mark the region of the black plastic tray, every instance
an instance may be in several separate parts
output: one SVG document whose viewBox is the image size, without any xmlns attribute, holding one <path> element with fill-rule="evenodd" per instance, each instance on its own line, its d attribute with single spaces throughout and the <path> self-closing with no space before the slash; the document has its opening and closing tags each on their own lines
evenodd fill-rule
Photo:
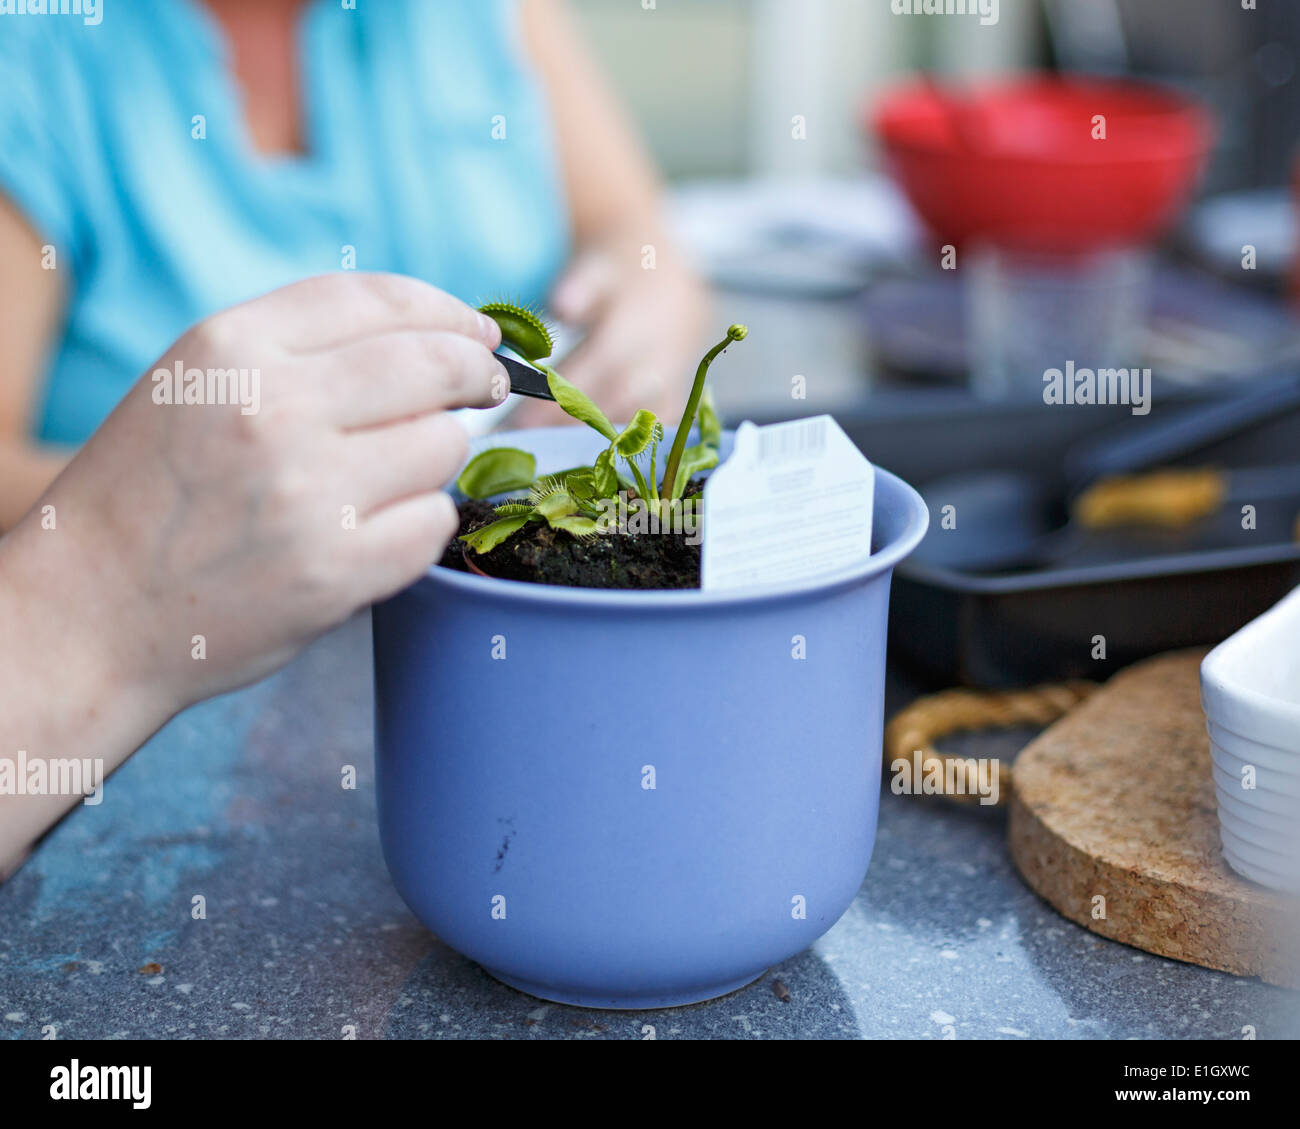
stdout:
<svg viewBox="0 0 1300 1129">
<path fill-rule="evenodd" d="M 1125 664 L 1170 649 L 1216 643 L 1268 608 L 1300 582 L 1300 547 L 1275 531 L 1242 532 L 1240 545 L 1077 567 L 1057 567 L 997 576 L 961 572 L 908 561 L 899 567 L 894 578 L 889 630 L 891 658 L 931 685 L 1019 686 L 1067 677 L 1104 679 Z M 1065 490 L 1061 458 L 1072 442 L 1102 432 L 1119 434 L 1144 424 L 1125 407 L 982 403 L 956 394 L 940 396 L 892 396 L 835 418 L 871 460 L 918 486 L 946 474 L 983 467 L 1030 471 Z M 1291 412 L 1197 453 L 1190 463 L 1237 467 L 1300 462 L 1300 412 Z M 1188 402 L 1165 399 L 1152 410 L 1179 412 Z M 1105 636 L 1105 661 L 1093 659 L 1095 636 Z"/>
</svg>

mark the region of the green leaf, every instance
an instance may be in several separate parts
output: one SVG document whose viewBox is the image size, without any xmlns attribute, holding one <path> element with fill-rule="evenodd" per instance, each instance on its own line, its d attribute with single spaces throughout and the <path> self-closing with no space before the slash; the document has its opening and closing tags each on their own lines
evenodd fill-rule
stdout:
<svg viewBox="0 0 1300 1129">
<path fill-rule="evenodd" d="M 670 496 L 671 499 L 680 499 L 693 476 L 718 464 L 719 454 L 717 447 L 701 443 L 688 448 L 684 451 Z"/>
<path fill-rule="evenodd" d="M 583 539 L 597 535 L 601 532 L 601 528 L 597 522 L 591 518 L 578 515 L 570 515 L 548 520 L 551 527 L 565 531 L 578 538 Z"/>
<path fill-rule="evenodd" d="M 530 517 L 534 514 L 535 508 L 531 502 L 512 502 L 499 505 L 494 508 L 495 514 L 499 517 L 526 516 Z"/>
<path fill-rule="evenodd" d="M 613 441 L 613 445 L 618 454 L 627 459 L 631 459 L 646 449 L 655 438 L 656 427 L 662 435 L 662 429 L 653 413 L 645 409 L 639 409 L 631 421 Z"/>
<path fill-rule="evenodd" d="M 551 331 L 536 311 L 513 301 L 495 300 L 479 306 L 479 311 L 495 320 L 501 330 L 503 344 L 532 364 L 550 355 L 555 347 Z"/>
<path fill-rule="evenodd" d="M 618 433 L 604 414 L 586 395 L 550 367 L 538 365 L 547 375 L 549 389 L 559 405 L 566 413 L 591 427 L 612 442 L 617 438 Z"/>
<path fill-rule="evenodd" d="M 615 454 L 613 448 L 607 448 L 597 456 L 593 470 L 593 479 L 596 492 L 602 497 L 612 497 L 618 494 L 620 483 L 615 464 Z"/>
<path fill-rule="evenodd" d="M 534 505 L 547 496 L 558 491 L 562 491 L 565 487 L 562 475 L 550 474 L 539 477 L 533 484 L 529 491 L 528 500 Z"/>
<path fill-rule="evenodd" d="M 501 518 L 473 532 L 460 536 L 459 540 L 463 541 L 469 549 L 479 554 L 487 553 L 524 526 L 532 519 L 532 515 L 516 515 Z"/>
<path fill-rule="evenodd" d="M 564 477 L 565 488 L 578 504 L 579 508 L 585 512 L 594 511 L 597 506 L 597 492 L 595 486 L 593 469 L 589 467 L 578 470 L 567 472 Z"/>
<path fill-rule="evenodd" d="M 516 448 L 500 447 L 485 450 L 472 458 L 457 479 L 457 487 L 467 498 L 482 499 L 528 487 L 534 480 L 536 473 L 536 461 L 532 454 Z"/>
<path fill-rule="evenodd" d="M 548 493 L 536 501 L 536 512 L 550 524 L 555 525 L 555 519 L 569 516 L 577 513 L 578 505 L 576 501 L 567 490 L 561 488 Z"/>
<path fill-rule="evenodd" d="M 697 415 L 701 445 L 716 447 L 720 446 L 722 427 L 712 397 L 711 390 L 706 386 L 702 395 Z"/>
</svg>

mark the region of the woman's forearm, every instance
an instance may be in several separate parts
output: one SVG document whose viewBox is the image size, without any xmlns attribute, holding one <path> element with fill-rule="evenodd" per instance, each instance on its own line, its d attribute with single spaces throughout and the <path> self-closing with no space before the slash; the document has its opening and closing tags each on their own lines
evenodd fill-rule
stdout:
<svg viewBox="0 0 1300 1129">
<path fill-rule="evenodd" d="M 596 242 L 621 242 L 624 237 L 636 252 L 659 236 L 659 185 L 653 162 L 583 40 L 566 0 L 523 0 L 523 32 L 528 51 L 544 85 L 551 110 L 575 238 L 579 246 Z"/>
<path fill-rule="evenodd" d="M 178 411 L 154 404 L 150 376 L 141 377 L 32 510 L 0 542 L 0 868 L 9 868 L 87 789 L 104 778 L 176 711 L 269 675 L 315 637 L 366 606 L 402 590 L 438 561 L 460 523 L 446 488 L 464 462 L 469 441 L 453 411 L 500 402 L 499 327 L 456 298 L 414 278 L 339 271 L 301 282 L 214 315 L 185 333 L 157 363 L 227 370 L 256 357 L 264 375 L 260 410 L 248 416 L 235 404 L 192 405 Z M 374 373 L 385 373 L 382 395 L 376 392 Z M 342 500 L 356 520 L 340 521 Z M 111 780 L 102 802 L 116 803 Z"/>
<path fill-rule="evenodd" d="M 132 625 L 115 621 L 124 602 L 116 596 L 111 566 L 94 559 L 93 546 L 72 527 L 42 528 L 35 513 L 0 540 L 0 880 L 13 869 L 33 843 L 74 805 L 92 793 L 91 803 L 102 801 L 107 793 L 92 791 L 168 718 L 172 706 L 129 675 L 132 668 L 126 654 Z"/>
<path fill-rule="evenodd" d="M 42 447 L 18 438 L 0 437 L 0 534 L 15 527 L 21 518 L 36 502 L 61 471 L 70 456 L 54 449 Z"/>
</svg>

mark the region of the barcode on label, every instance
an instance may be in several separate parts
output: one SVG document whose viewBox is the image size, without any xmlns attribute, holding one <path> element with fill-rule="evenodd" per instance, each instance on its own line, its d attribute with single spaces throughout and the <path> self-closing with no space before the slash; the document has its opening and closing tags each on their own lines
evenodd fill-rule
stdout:
<svg viewBox="0 0 1300 1129">
<path fill-rule="evenodd" d="M 875 470 L 831 416 L 823 415 L 760 428 L 746 421 L 736 431 L 734 454 L 711 475 L 704 497 L 706 535 L 702 551 L 701 586 L 707 590 L 790 584 L 860 564 L 870 556 Z"/>
<path fill-rule="evenodd" d="M 819 454 L 825 447 L 827 417 L 823 416 L 773 427 L 764 428 L 759 431 L 758 459 L 762 462 L 776 462 Z"/>
</svg>

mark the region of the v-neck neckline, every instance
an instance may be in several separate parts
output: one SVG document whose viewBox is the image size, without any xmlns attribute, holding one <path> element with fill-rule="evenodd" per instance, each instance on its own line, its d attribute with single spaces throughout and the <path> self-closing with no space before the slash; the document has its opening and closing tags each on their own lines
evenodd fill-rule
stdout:
<svg viewBox="0 0 1300 1129">
<path fill-rule="evenodd" d="M 219 19 L 202 0 L 166 0 L 165 6 L 184 9 L 198 36 L 216 64 L 213 79 L 218 95 L 231 112 L 237 133 L 236 144 L 250 167 L 267 174 L 307 174 L 319 172 L 332 164 L 330 132 L 321 128 L 321 107 L 317 100 L 316 61 L 311 46 L 316 22 L 327 0 L 308 0 L 297 13 L 293 41 L 296 58 L 296 82 L 298 90 L 298 132 L 303 145 L 302 152 L 267 153 L 258 148 L 251 130 L 247 109 L 247 99 L 233 68 L 233 45 Z"/>
</svg>

